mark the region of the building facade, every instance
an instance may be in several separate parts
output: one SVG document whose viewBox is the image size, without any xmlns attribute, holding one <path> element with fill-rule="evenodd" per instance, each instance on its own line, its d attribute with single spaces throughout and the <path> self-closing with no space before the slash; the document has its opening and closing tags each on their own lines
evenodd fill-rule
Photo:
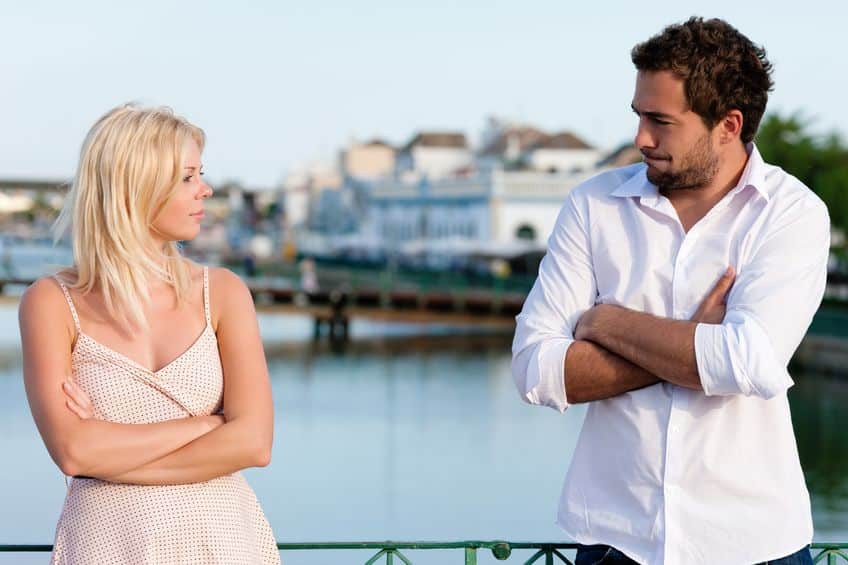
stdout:
<svg viewBox="0 0 848 565">
<path fill-rule="evenodd" d="M 545 173 L 529 171 L 507 171 L 495 169 L 467 178 L 449 178 L 436 181 L 423 180 L 416 183 L 393 181 L 376 184 L 371 188 L 365 233 L 374 240 L 397 246 L 416 240 L 430 244 L 443 240 L 452 240 L 460 246 L 461 242 L 509 245 L 518 241 L 543 247 L 552 229 L 560 208 L 571 189 L 597 171 L 586 173 Z"/>
</svg>

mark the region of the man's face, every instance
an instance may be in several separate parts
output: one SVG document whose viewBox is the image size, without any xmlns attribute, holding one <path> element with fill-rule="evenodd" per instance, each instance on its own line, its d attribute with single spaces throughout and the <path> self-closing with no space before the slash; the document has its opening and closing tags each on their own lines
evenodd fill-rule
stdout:
<svg viewBox="0 0 848 565">
<path fill-rule="evenodd" d="M 709 130 L 698 115 L 689 108 L 685 97 L 683 81 L 674 76 L 670 71 L 638 71 L 636 87 L 632 105 L 633 110 L 639 117 L 639 125 L 635 139 L 635 145 L 640 151 L 647 166 L 647 178 L 663 192 L 682 189 L 698 189 L 707 186 L 714 178 L 718 169 L 718 160 L 715 130 Z"/>
</svg>

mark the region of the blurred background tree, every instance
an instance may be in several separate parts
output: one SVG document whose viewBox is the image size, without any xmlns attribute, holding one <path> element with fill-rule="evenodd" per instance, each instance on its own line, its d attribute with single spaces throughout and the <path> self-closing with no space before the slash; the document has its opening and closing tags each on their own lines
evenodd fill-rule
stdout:
<svg viewBox="0 0 848 565">
<path fill-rule="evenodd" d="M 848 147 L 838 134 L 815 135 L 810 130 L 810 121 L 798 113 L 786 117 L 773 113 L 766 116 L 760 126 L 756 141 L 759 149 L 765 161 L 779 166 L 799 179 L 819 195 L 828 207 L 832 225 L 845 233 L 848 228 Z"/>
</svg>

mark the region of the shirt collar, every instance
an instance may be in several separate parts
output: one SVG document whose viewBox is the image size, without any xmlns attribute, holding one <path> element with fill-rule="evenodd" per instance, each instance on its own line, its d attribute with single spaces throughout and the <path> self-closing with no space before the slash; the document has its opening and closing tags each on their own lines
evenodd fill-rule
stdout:
<svg viewBox="0 0 848 565">
<path fill-rule="evenodd" d="M 731 192 L 738 192 L 751 185 L 768 202 L 770 195 L 769 189 L 765 178 L 766 166 L 755 144 L 751 142 L 745 145 L 748 156 L 748 160 L 737 185 Z M 625 197 L 637 196 L 659 198 L 659 193 L 657 187 L 647 179 L 646 172 L 647 167 L 643 166 L 632 176 L 611 193 L 612 196 Z"/>
<path fill-rule="evenodd" d="M 757 147 L 752 141 L 745 145 L 748 156 L 748 161 L 744 169 L 737 185 L 732 191 L 740 191 L 750 186 L 756 189 L 761 196 L 768 202 L 770 195 L 769 186 L 767 185 L 765 176 L 766 170 L 766 166 Z"/>
<path fill-rule="evenodd" d="M 646 172 L 647 167 L 643 165 L 627 181 L 622 184 L 611 193 L 612 196 L 624 197 L 656 195 L 658 192 L 657 188 L 647 179 Z"/>
</svg>

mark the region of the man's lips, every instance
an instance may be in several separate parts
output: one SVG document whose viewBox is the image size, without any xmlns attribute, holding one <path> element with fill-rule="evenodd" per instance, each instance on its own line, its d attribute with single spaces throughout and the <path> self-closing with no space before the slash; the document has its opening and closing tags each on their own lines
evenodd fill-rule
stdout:
<svg viewBox="0 0 848 565">
<path fill-rule="evenodd" d="M 655 165 L 660 163 L 669 161 L 671 159 L 659 157 L 653 157 L 643 154 L 643 161 L 650 165 Z"/>
</svg>

